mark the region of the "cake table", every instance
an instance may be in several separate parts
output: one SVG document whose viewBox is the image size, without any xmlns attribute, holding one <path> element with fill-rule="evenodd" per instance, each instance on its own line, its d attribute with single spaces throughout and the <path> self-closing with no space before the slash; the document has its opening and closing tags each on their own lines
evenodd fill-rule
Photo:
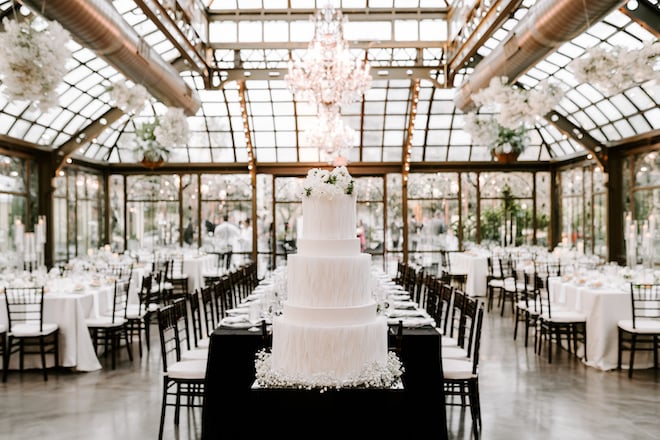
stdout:
<svg viewBox="0 0 660 440">
<path fill-rule="evenodd" d="M 202 440 L 214 440 L 238 435 L 242 438 L 258 438 L 264 434 L 272 435 L 281 433 L 290 438 L 309 438 L 309 432 L 304 431 L 310 424 L 303 417 L 314 417 L 313 421 L 319 432 L 325 434 L 350 433 L 346 424 L 348 416 L 353 424 L 361 421 L 359 432 L 388 435 L 396 433 L 405 434 L 407 438 L 414 436 L 430 435 L 424 438 L 447 439 L 446 415 L 441 358 L 441 336 L 433 327 L 404 328 L 400 357 L 404 370 L 402 377 L 403 389 L 347 389 L 326 391 L 289 389 L 275 390 L 253 390 L 255 379 L 254 363 L 256 354 L 263 346 L 261 333 L 241 329 L 217 328 L 211 337 L 205 387 L 202 422 Z"/>
</svg>

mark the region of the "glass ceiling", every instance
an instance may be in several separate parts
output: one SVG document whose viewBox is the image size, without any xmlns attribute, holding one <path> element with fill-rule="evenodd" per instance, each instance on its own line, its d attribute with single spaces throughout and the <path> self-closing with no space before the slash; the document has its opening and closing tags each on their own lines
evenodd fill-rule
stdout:
<svg viewBox="0 0 660 440">
<path fill-rule="evenodd" d="M 309 15 L 326 1 L 296 0 L 206 0 L 209 23 L 209 57 L 214 80 L 210 87 L 200 74 L 183 68 L 182 53 L 133 0 L 112 0 L 114 6 L 134 29 L 162 58 L 178 67 L 185 82 L 199 94 L 203 105 L 189 120 L 191 135 L 188 146 L 173 149 L 169 162 L 192 163 L 247 163 L 248 157 L 244 133 L 237 74 L 245 81 L 246 107 L 251 138 L 257 163 L 319 162 L 324 159 L 316 148 L 304 144 L 301 133 L 314 122 L 314 109 L 305 103 L 295 102 L 281 74 L 290 58 L 300 58 L 313 34 Z M 441 0 L 336 0 L 348 19 L 345 35 L 356 58 L 370 60 L 374 82 L 362 101 L 343 110 L 346 123 L 356 130 L 355 147 L 347 154 L 350 162 L 402 162 L 409 121 L 414 78 L 420 78 L 419 98 L 412 139 L 412 162 L 492 161 L 488 148 L 472 144 L 469 135 L 462 130 L 463 114 L 453 103 L 455 88 L 472 69 L 457 72 L 453 84 L 446 84 L 445 65 L 448 33 L 447 14 L 451 6 Z M 26 102 L 10 102 L 0 93 L 0 134 L 45 147 L 56 148 L 75 138 L 81 146 L 74 155 L 89 160 L 116 163 L 136 163 L 134 132 L 137 124 L 165 111 L 165 106 L 156 101 L 138 116 L 123 115 L 92 140 L 77 134 L 112 108 L 107 87 L 125 77 L 91 51 L 73 41 L 69 43 L 73 56 L 64 82 L 58 89 L 60 105 L 42 113 Z M 559 47 L 517 80 L 527 88 L 550 76 L 568 91 L 555 110 L 604 145 L 660 128 L 660 85 L 647 83 L 608 97 L 589 84 L 578 84 L 567 66 L 587 48 L 605 43 L 636 47 L 657 37 L 620 11 L 613 11 L 603 21 L 593 24 L 586 32 Z M 541 120 L 530 133 L 531 145 L 519 159 L 531 161 L 559 160 L 585 152 L 576 140 L 563 134 L 551 121 Z M 506 38 L 507 34 L 535 3 L 528 0 L 477 51 L 483 57 Z M 21 14 L 11 10 L 13 1 L 0 0 L 0 12 L 11 19 Z"/>
</svg>

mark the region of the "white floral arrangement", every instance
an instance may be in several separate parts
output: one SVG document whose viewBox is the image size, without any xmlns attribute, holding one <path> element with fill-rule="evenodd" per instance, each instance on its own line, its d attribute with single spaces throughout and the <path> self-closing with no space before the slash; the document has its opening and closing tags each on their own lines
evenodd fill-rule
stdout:
<svg viewBox="0 0 660 440">
<path fill-rule="evenodd" d="M 513 129 L 508 128 L 499 124 L 494 115 L 478 115 L 474 113 L 467 113 L 464 119 L 464 130 L 470 134 L 474 143 L 478 144 L 491 146 L 492 151 L 496 153 L 510 153 L 514 152 L 521 153 L 525 148 L 528 142 L 527 129 L 525 125 L 521 124 L 517 127 Z"/>
<path fill-rule="evenodd" d="M 189 128 L 186 116 L 182 109 L 170 107 L 164 115 L 155 117 L 153 120 L 144 122 L 136 127 L 136 153 L 148 161 L 155 162 L 168 159 L 170 155 L 170 148 L 176 146 L 184 145 L 188 142 L 189 134 Z"/>
<path fill-rule="evenodd" d="M 158 143 L 164 146 L 183 146 L 189 141 L 189 127 L 187 118 L 182 108 L 169 107 L 166 113 L 159 118 L 159 125 L 155 128 L 154 133 L 156 139 Z"/>
<path fill-rule="evenodd" d="M 0 32 L 0 70 L 4 92 L 9 100 L 32 101 L 41 111 L 46 111 L 58 103 L 57 87 L 62 81 L 68 70 L 66 63 L 72 56 L 68 43 L 71 37 L 58 22 L 48 21 L 39 17 L 29 21 L 21 22 L 3 19 L 4 32 Z"/>
<path fill-rule="evenodd" d="M 491 147 L 491 151 L 495 153 L 521 153 L 525 148 L 528 142 L 527 130 L 536 123 L 539 118 L 547 113 L 559 103 L 564 93 L 558 85 L 545 81 L 540 82 L 535 88 L 529 90 L 513 85 L 508 85 L 508 78 L 503 76 L 491 79 L 489 86 L 476 92 L 473 96 L 473 100 L 480 109 L 488 110 L 495 113 L 489 114 L 478 114 L 469 111 L 465 116 L 463 129 L 470 134 L 474 143 Z"/>
<path fill-rule="evenodd" d="M 599 46 L 588 49 L 583 56 L 571 62 L 568 67 L 573 73 L 578 82 L 593 84 L 606 95 L 614 95 L 644 82 L 654 80 L 660 84 L 660 42 L 656 41 L 646 42 L 640 49 L 631 49 L 620 46 L 613 46 L 609 47 Z"/>
<path fill-rule="evenodd" d="M 271 353 L 265 350 L 261 350 L 256 353 L 255 367 L 257 384 L 263 388 L 276 388 L 317 389 L 321 392 L 331 389 L 354 388 L 367 388 L 386 389 L 393 388 L 400 382 L 404 369 L 396 353 L 389 351 L 385 366 L 375 363 L 367 365 L 359 374 L 352 378 L 344 380 L 338 380 L 330 374 L 320 374 L 312 377 L 292 376 L 283 375 L 272 370 L 271 363 Z"/>
<path fill-rule="evenodd" d="M 563 92 L 559 86 L 547 81 L 542 81 L 535 87 L 529 90 L 513 85 L 509 85 L 507 76 L 493 77 L 488 86 L 480 90 L 473 95 L 473 101 L 483 109 L 494 111 L 496 114 L 495 118 L 500 125 L 510 129 L 515 129 L 522 123 L 532 127 L 538 118 L 544 115 L 557 105 L 563 96 Z"/>
<path fill-rule="evenodd" d="M 330 171 L 318 168 L 310 169 L 303 183 L 303 195 L 307 197 L 316 197 L 332 199 L 336 196 L 343 194 L 352 195 L 354 191 L 355 183 L 345 166 L 339 166 Z"/>
<path fill-rule="evenodd" d="M 143 85 L 136 84 L 131 87 L 129 87 L 125 81 L 118 81 L 108 88 L 112 103 L 117 107 L 121 109 L 126 113 L 131 114 L 139 114 L 145 105 L 146 101 L 150 99 L 150 94 Z"/>
</svg>

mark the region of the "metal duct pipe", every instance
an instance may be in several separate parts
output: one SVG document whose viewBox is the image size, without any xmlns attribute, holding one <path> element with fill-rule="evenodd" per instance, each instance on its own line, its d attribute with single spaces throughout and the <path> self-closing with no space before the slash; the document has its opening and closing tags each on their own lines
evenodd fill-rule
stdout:
<svg viewBox="0 0 660 440">
<path fill-rule="evenodd" d="M 139 36 L 109 1 L 105 0 L 38 0 L 23 0 L 23 2 L 50 20 L 59 22 L 82 45 L 90 49 L 134 82 L 142 85 L 156 98 L 168 106 L 180 107 L 190 116 L 195 114 L 202 103 L 195 92 L 186 84 L 175 69 L 141 40 Z"/>
<path fill-rule="evenodd" d="M 509 34 L 506 39 L 481 61 L 469 76 L 456 94 L 454 100 L 456 107 L 465 112 L 473 105 L 471 94 L 487 86 L 492 78 L 498 76 L 506 76 L 512 82 L 556 48 L 575 37 L 600 20 L 613 9 L 623 4 L 623 0 L 542 0 L 532 7 Z"/>
</svg>

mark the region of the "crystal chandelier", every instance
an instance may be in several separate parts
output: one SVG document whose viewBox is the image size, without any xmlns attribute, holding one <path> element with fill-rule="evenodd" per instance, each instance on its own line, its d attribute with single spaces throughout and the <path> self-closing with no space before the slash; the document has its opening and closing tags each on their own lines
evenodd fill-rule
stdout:
<svg viewBox="0 0 660 440">
<path fill-rule="evenodd" d="M 316 147 L 321 151 L 332 157 L 336 154 L 341 155 L 349 150 L 353 145 L 356 133 L 352 128 L 346 125 L 337 112 L 330 112 L 322 111 L 319 115 L 318 119 L 312 127 L 304 132 L 303 137 L 307 144 Z"/>
<path fill-rule="evenodd" d="M 314 35 L 303 58 L 289 63 L 289 71 L 285 78 L 291 91 L 300 99 L 317 106 L 340 107 L 359 100 L 366 90 L 370 87 L 372 78 L 369 73 L 369 64 L 356 59 L 349 52 L 347 43 L 344 39 L 343 30 L 346 21 L 341 12 L 335 9 L 330 3 L 318 10 L 312 20 L 314 24 Z"/>
<path fill-rule="evenodd" d="M 346 21 L 341 12 L 335 9 L 330 3 L 318 10 L 312 19 L 314 26 L 314 35 L 305 55 L 297 61 L 289 63 L 289 70 L 285 78 L 292 93 L 299 99 L 316 106 L 319 116 L 312 128 L 303 134 L 306 141 L 331 157 L 341 157 L 341 153 L 351 148 L 355 138 L 355 131 L 343 123 L 341 116 L 341 108 L 359 100 L 371 84 L 372 77 L 369 73 L 369 64 L 354 58 L 351 54 L 343 34 L 344 25 Z"/>
</svg>

